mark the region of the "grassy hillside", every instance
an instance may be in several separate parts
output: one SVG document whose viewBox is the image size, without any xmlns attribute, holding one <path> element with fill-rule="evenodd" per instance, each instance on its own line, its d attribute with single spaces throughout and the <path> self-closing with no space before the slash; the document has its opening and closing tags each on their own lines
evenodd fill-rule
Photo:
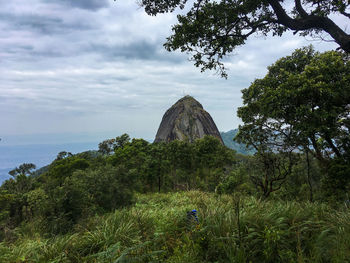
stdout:
<svg viewBox="0 0 350 263">
<path fill-rule="evenodd" d="M 237 143 L 239 142 L 234 141 L 234 139 L 238 131 L 238 129 L 234 129 L 227 132 L 220 132 L 220 133 L 226 147 L 227 146 L 229 148 L 234 150 L 238 153 L 246 155 L 250 155 L 255 153 L 256 152 L 252 149 L 247 149 L 245 145 L 243 144 Z"/>
<path fill-rule="evenodd" d="M 348 262 L 350 255 L 350 211 L 342 208 L 336 210 L 324 204 L 304 202 L 271 201 L 262 201 L 253 197 L 243 197 L 211 194 L 197 191 L 161 194 L 138 194 L 134 205 L 111 213 L 82 220 L 71 233 L 54 237 L 49 239 L 32 232 L 30 225 L 18 229 L 19 240 L 11 244 L 0 243 L 0 262 Z M 199 223 L 187 219 L 186 212 L 197 208 Z"/>
</svg>

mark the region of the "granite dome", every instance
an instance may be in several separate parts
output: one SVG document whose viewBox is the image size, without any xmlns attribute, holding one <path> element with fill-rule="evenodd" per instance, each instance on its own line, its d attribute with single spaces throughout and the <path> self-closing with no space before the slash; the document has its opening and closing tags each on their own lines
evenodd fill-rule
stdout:
<svg viewBox="0 0 350 263">
<path fill-rule="evenodd" d="M 219 139 L 223 143 L 221 136 L 210 114 L 204 110 L 201 104 L 191 96 L 185 96 L 179 100 L 167 110 L 163 117 L 154 142 L 169 142 L 173 140 L 180 140 L 192 142 L 207 135 L 213 136 Z"/>
</svg>

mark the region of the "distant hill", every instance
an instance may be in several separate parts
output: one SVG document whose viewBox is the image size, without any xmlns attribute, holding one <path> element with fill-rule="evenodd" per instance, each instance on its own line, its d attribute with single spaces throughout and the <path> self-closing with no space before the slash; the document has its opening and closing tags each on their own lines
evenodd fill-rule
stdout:
<svg viewBox="0 0 350 263">
<path fill-rule="evenodd" d="M 243 144 L 241 144 L 233 140 L 237 133 L 238 133 L 238 129 L 234 129 L 227 132 L 220 132 L 222 139 L 225 145 L 226 146 L 234 150 L 238 153 L 246 155 L 252 155 L 256 152 L 255 151 L 254 149 L 247 149 L 245 145 Z"/>
</svg>

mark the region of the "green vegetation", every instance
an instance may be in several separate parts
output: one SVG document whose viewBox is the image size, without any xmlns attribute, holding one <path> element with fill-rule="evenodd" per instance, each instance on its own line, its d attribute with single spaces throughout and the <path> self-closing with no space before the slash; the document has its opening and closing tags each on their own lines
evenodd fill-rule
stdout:
<svg viewBox="0 0 350 263">
<path fill-rule="evenodd" d="M 0 262 L 7 262 L 182 262 L 346 262 L 350 257 L 350 211 L 343 209 L 335 210 L 324 204 L 304 202 L 272 201 L 262 201 L 253 197 L 218 195 L 196 191 L 161 194 L 138 194 L 134 206 L 100 216 L 92 217 L 82 225 L 76 228 L 74 233 L 48 238 L 37 236 L 31 236 L 22 229 L 20 233 L 21 239 L 10 245 L 0 244 Z M 186 220 L 186 210 L 198 209 L 199 224 Z"/>
<path fill-rule="evenodd" d="M 61 152 L 47 168 L 36 171 L 34 164 L 24 164 L 10 172 L 12 177 L 0 186 L 0 262 L 348 262 L 350 257 L 350 150 L 349 132 L 350 70 L 347 56 L 336 52 L 316 53 L 310 47 L 295 51 L 291 56 L 281 59 L 271 66 L 266 76 L 253 82 L 251 86 L 243 91 L 244 105 L 237 111 L 243 121 L 235 140 L 255 149 L 254 155 L 242 155 L 226 147 L 216 138 L 207 136 L 192 143 L 177 140 L 167 143 L 149 143 L 142 139 L 132 139 L 126 134 L 101 142 L 98 152 L 89 151 L 74 155 L 68 152 Z M 186 212 L 198 209 L 198 222 Z"/>
<path fill-rule="evenodd" d="M 310 203 L 305 159 L 301 153 L 295 166 L 278 191 L 274 191 L 267 197 L 253 178 L 259 176 L 263 168 L 256 156 L 239 155 L 222 145 L 217 138 L 206 137 L 192 144 L 175 140 L 168 144 L 151 144 L 141 139 L 134 139 L 114 148 L 114 153 L 101 149 L 104 153 L 85 152 L 76 155 L 60 154 L 43 174 L 32 176 L 17 176 L 5 182 L 0 189 L 1 225 L 0 262 L 237 262 L 320 262 L 325 261 L 342 262 L 349 257 L 350 211 L 344 202 L 329 201 L 321 188 L 322 171 L 316 159 L 310 156 L 310 171 L 313 187 L 313 198 L 316 202 Z M 198 209 L 199 224 L 187 219 L 186 212 Z"/>
<path fill-rule="evenodd" d="M 121 137 L 124 143 L 110 144 L 111 150 L 107 149 L 104 143 L 100 143 L 100 153 L 86 152 L 74 155 L 64 152 L 59 153 L 56 159 L 40 174 L 30 175 L 33 164 L 24 164 L 12 171 L 13 178 L 4 182 L 0 189 L 0 205 L 1 209 L 0 226 L 0 240 L 17 240 L 16 229 L 26 224 L 32 224 L 34 230 L 44 235 L 54 235 L 70 232 L 82 220 L 96 214 L 100 214 L 133 204 L 133 192 L 163 192 L 181 190 L 200 189 L 206 191 L 214 191 L 225 172 L 225 168 L 235 164 L 235 153 L 221 144 L 218 139 L 207 137 L 192 144 L 186 142 L 174 141 L 168 144 L 161 143 L 151 144 L 142 139 L 130 139 L 126 134 L 115 138 L 117 143 Z"/>
<path fill-rule="evenodd" d="M 350 145 L 350 65 L 348 56 L 335 51 L 330 51 L 322 53 L 315 52 L 312 47 L 295 50 L 292 55 L 280 59 L 268 68 L 268 74 L 262 79 L 255 80 L 250 87 L 242 91 L 244 106 L 238 109 L 238 116 L 243 120 L 244 124 L 240 126 L 237 138 L 238 142 L 242 142 L 252 147 L 257 151 L 256 155 L 264 167 L 264 179 L 261 179 L 262 188 L 267 188 L 267 184 L 279 183 L 292 173 L 292 167 L 297 163 L 296 153 L 303 152 L 307 160 L 310 154 L 318 160 L 324 175 L 324 189 L 334 196 L 334 189 L 340 197 L 345 198 L 345 194 L 349 191 L 349 183 Z"/>
</svg>

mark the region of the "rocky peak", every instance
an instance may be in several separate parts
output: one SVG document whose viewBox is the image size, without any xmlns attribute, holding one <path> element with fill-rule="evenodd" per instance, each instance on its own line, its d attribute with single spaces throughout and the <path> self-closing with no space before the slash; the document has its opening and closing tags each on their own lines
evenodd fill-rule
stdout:
<svg viewBox="0 0 350 263">
<path fill-rule="evenodd" d="M 182 140 L 192 142 L 197 139 L 202 138 L 206 135 L 210 135 L 218 138 L 223 143 L 219 132 L 214 122 L 209 113 L 205 111 L 200 103 L 191 96 L 185 96 L 179 100 L 170 108 L 166 112 L 163 117 L 154 142 L 168 142 L 174 140 Z"/>
</svg>

